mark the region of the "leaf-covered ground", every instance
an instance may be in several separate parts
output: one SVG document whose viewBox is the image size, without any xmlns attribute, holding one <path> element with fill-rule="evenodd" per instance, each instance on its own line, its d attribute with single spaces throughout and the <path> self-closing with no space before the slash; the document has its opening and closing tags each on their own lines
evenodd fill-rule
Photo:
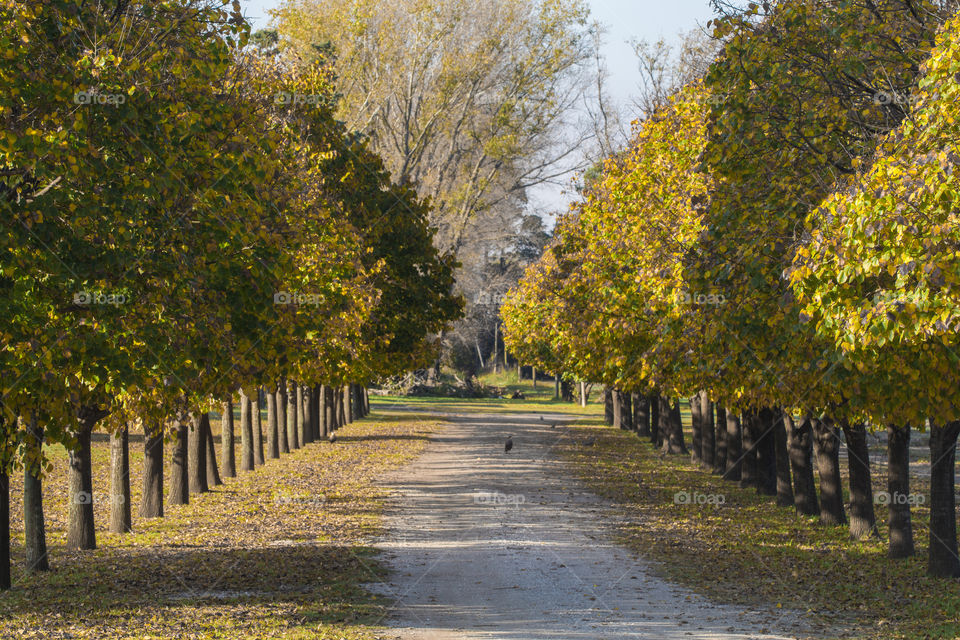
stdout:
<svg viewBox="0 0 960 640">
<path fill-rule="evenodd" d="M 822 620 L 828 636 L 885 639 L 960 638 L 960 581 L 930 579 L 925 576 L 929 510 L 926 504 L 913 509 L 917 555 L 910 559 L 894 561 L 886 558 L 886 507 L 876 507 L 881 539 L 862 542 L 849 541 L 846 527 L 819 526 L 817 519 L 797 516 L 792 508 L 778 508 L 773 500 L 697 469 L 686 456 L 661 456 L 651 445 L 633 434 L 611 429 L 594 420 L 573 428 L 561 451 L 578 474 L 596 493 L 614 501 L 629 523 L 618 532 L 623 542 L 643 556 L 657 561 L 664 574 L 723 602 L 741 603 L 770 602 L 783 607 L 811 612 Z M 928 486 L 921 476 L 912 479 L 912 490 L 929 498 Z M 884 491 L 886 479 L 882 469 L 874 469 L 874 491 Z M 700 504 L 676 504 L 675 495 L 699 496 Z M 583 446 L 591 436 L 598 436 L 594 447 Z"/>
<path fill-rule="evenodd" d="M 376 413 L 341 430 L 336 443 L 314 443 L 250 473 L 241 472 L 207 494 L 191 497 L 189 506 L 166 506 L 164 519 L 139 519 L 143 437 L 131 438 L 131 481 L 134 533 L 123 535 L 106 533 L 108 515 L 109 445 L 103 436 L 94 443 L 93 458 L 98 550 L 74 553 L 63 549 L 67 508 L 66 457 L 63 449 L 50 451 L 54 466 L 43 486 L 52 572 L 31 576 L 23 576 L 21 481 L 11 482 L 15 589 L 0 595 L 0 638 L 268 638 L 368 639 L 377 637 L 376 626 L 384 612 L 378 601 L 359 586 L 382 575 L 368 542 L 378 532 L 385 493 L 375 482 L 385 471 L 414 459 L 438 424 L 405 416 Z"/>
</svg>

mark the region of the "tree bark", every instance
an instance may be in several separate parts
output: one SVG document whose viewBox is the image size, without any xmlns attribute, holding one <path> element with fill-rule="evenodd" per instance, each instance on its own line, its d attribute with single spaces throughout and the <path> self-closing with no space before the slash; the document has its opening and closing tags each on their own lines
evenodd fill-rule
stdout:
<svg viewBox="0 0 960 640">
<path fill-rule="evenodd" d="M 887 485 L 889 514 L 888 518 L 889 536 L 888 556 L 892 558 L 907 558 L 915 553 L 912 525 L 911 508 L 910 502 L 909 451 L 911 428 L 909 424 L 899 427 L 890 423 L 887 428 L 888 481 Z"/>
<path fill-rule="evenodd" d="M 633 412 L 631 394 L 620 390 L 619 395 L 621 403 L 621 414 L 622 428 L 626 430 L 633 431 L 635 427 L 633 421 Z"/>
<path fill-rule="evenodd" d="M 858 540 L 878 535 L 874 506 L 872 483 L 866 427 L 863 423 L 852 424 L 844 419 L 841 423 L 847 445 L 850 494 L 849 525 L 851 538 Z"/>
<path fill-rule="evenodd" d="M 124 533 L 132 531 L 132 524 L 130 504 L 129 465 L 129 449 L 128 426 L 125 424 L 110 436 L 111 466 L 110 511 L 110 518 L 109 531 L 115 533 Z"/>
<path fill-rule="evenodd" d="M 614 425 L 614 413 L 613 392 L 610 387 L 604 387 L 603 393 L 604 411 L 604 416 L 606 424 L 610 425 Z"/>
<path fill-rule="evenodd" d="M 69 494 L 70 500 L 66 546 L 68 549 L 91 550 L 96 548 L 94 521 L 91 457 L 91 436 L 94 424 L 88 420 L 81 420 L 77 435 L 77 447 L 69 452 Z"/>
<path fill-rule="evenodd" d="M 579 381 L 578 385 L 579 389 L 579 402 L 581 407 L 586 407 L 588 400 L 586 393 L 586 381 Z"/>
<path fill-rule="evenodd" d="M 302 385 L 298 385 L 297 390 L 297 405 L 299 433 L 299 441 L 302 447 L 312 441 L 312 435 L 310 431 L 309 416 L 309 388 Z"/>
<path fill-rule="evenodd" d="M 787 445 L 787 439 L 786 424 L 784 420 L 784 414 L 782 410 L 771 410 L 772 430 L 775 450 L 776 484 L 777 505 L 783 507 L 794 506 L 795 500 L 792 483 L 790 464 L 790 458 Z"/>
<path fill-rule="evenodd" d="M 740 487 L 745 488 L 751 487 L 759 489 L 760 481 L 759 475 L 757 447 L 758 431 L 757 423 L 758 419 L 756 410 L 750 409 L 742 413 L 742 424 L 741 428 L 742 438 L 742 453 Z"/>
<path fill-rule="evenodd" d="M 662 448 L 663 452 L 667 454 L 689 454 L 684 442 L 683 431 L 679 404 L 679 400 L 674 400 L 672 407 L 668 399 L 664 399 L 666 405 L 661 408 L 661 421 L 666 423 L 666 431 Z"/>
<path fill-rule="evenodd" d="M 140 517 L 147 518 L 163 517 L 163 429 L 161 424 L 152 428 L 145 422 L 143 423 L 144 439 L 143 487 L 139 512 Z"/>
<path fill-rule="evenodd" d="M 297 398 L 299 392 L 297 383 L 288 380 L 287 387 L 286 426 L 287 437 L 290 450 L 295 450 L 300 448 L 298 429 Z"/>
<path fill-rule="evenodd" d="M 354 415 L 351 401 L 350 384 L 344 385 L 343 402 L 345 421 L 346 424 L 351 424 L 354 420 Z"/>
<path fill-rule="evenodd" d="M 929 443 L 931 463 L 930 492 L 930 542 L 928 552 L 928 575 L 936 577 L 960 577 L 960 561 L 958 557 L 955 494 L 955 466 L 957 439 L 960 434 L 960 421 L 946 422 L 942 427 L 930 421 L 928 425 L 930 437 Z"/>
<path fill-rule="evenodd" d="M 0 590 L 9 590 L 11 586 L 10 527 L 9 482 L 9 477 L 5 469 L 0 469 Z"/>
<path fill-rule="evenodd" d="M 207 481 L 208 487 L 215 487 L 223 484 L 218 468 L 216 457 L 215 445 L 211 426 L 208 415 L 204 423 L 204 428 L 206 443 L 206 461 Z"/>
<path fill-rule="evenodd" d="M 279 446 L 278 413 L 279 392 L 272 392 L 268 390 L 266 394 L 267 416 L 267 454 L 271 460 L 279 458 L 280 452 Z"/>
<path fill-rule="evenodd" d="M 691 416 L 691 431 L 692 435 L 691 456 L 691 461 L 696 464 L 699 464 L 701 460 L 702 436 L 702 421 L 701 416 L 702 406 L 700 393 L 689 398 L 689 404 Z"/>
<path fill-rule="evenodd" d="M 335 392 L 337 407 L 337 427 L 338 429 L 348 424 L 347 419 L 346 409 L 344 405 L 344 395 L 343 388 L 339 387 Z"/>
<path fill-rule="evenodd" d="M 633 410 L 633 422 L 634 428 L 639 437 L 649 437 L 650 433 L 650 413 L 648 399 L 640 393 L 633 392 L 631 397 Z"/>
<path fill-rule="evenodd" d="M 233 405 L 232 398 L 221 403 L 221 466 L 222 464 L 221 476 L 231 478 L 236 476 L 234 429 L 234 422 Z"/>
<path fill-rule="evenodd" d="M 319 422 L 318 439 L 326 439 L 329 435 L 329 420 L 328 393 L 326 385 L 319 385 L 318 400 L 318 418 Z"/>
<path fill-rule="evenodd" d="M 27 573 L 50 570 L 45 534 L 45 521 L 42 497 L 42 481 L 40 465 L 42 458 L 43 428 L 32 418 L 26 425 L 28 429 L 25 445 L 24 476 L 23 502 L 25 549 L 26 555 L 25 568 Z M 9 522 L 4 531 L 9 535 Z M 9 541 L 6 549 L 9 553 Z"/>
<path fill-rule="evenodd" d="M 190 463 L 189 446 L 191 425 L 196 421 L 194 416 L 181 418 L 177 424 L 172 450 L 170 470 L 170 489 L 168 497 L 168 505 L 183 505 L 189 503 L 190 483 Z"/>
<path fill-rule="evenodd" d="M 650 434 L 650 440 L 654 447 L 659 448 L 662 444 L 660 411 L 661 403 L 659 394 L 653 394 L 648 397 L 648 404 L 650 415 L 650 423 L 651 427 Z"/>
<path fill-rule="evenodd" d="M 254 442 L 255 464 L 261 466 L 265 465 L 262 421 L 260 399 L 261 389 L 257 388 L 255 395 L 251 400 L 252 426 Z"/>
<path fill-rule="evenodd" d="M 624 413 L 624 408 L 622 400 L 622 392 L 618 389 L 611 389 L 611 400 L 613 412 L 613 427 L 619 429 L 625 429 L 623 413 Z"/>
<path fill-rule="evenodd" d="M 337 429 L 337 410 L 336 406 L 334 388 L 328 385 L 324 385 L 325 411 L 325 437 L 327 437 Z"/>
<path fill-rule="evenodd" d="M 701 459 L 703 467 L 712 472 L 716 463 L 716 449 L 715 432 L 714 405 L 705 391 L 700 394 L 701 409 L 700 413 L 701 429 Z"/>
<path fill-rule="evenodd" d="M 194 415 L 190 422 L 190 433 L 188 437 L 189 447 L 188 458 L 189 478 L 189 491 L 195 494 L 209 491 L 209 486 L 207 482 L 206 431 L 206 425 L 209 420 L 208 414 L 204 412 L 198 416 Z"/>
<path fill-rule="evenodd" d="M 784 412 L 784 423 L 787 436 L 790 461 L 792 469 L 794 492 L 794 503 L 798 514 L 809 516 L 816 515 L 819 511 L 819 506 L 816 490 L 812 457 L 813 451 L 813 441 L 810 418 L 806 417 L 796 422 L 789 413 Z"/>
<path fill-rule="evenodd" d="M 716 457 L 712 473 L 716 475 L 723 475 L 726 469 L 727 457 L 726 430 L 726 409 L 721 405 L 716 403 L 715 435 Z"/>
<path fill-rule="evenodd" d="M 823 420 L 812 418 L 811 425 L 814 438 L 814 447 L 820 479 L 820 520 L 822 524 L 833 526 L 846 524 L 846 517 L 843 502 L 839 458 L 839 432 L 829 419 Z"/>
<path fill-rule="evenodd" d="M 764 408 L 757 412 L 757 431 L 756 435 L 757 463 L 759 485 L 758 489 L 761 494 L 774 496 L 778 494 L 778 477 L 779 463 L 777 453 L 775 427 L 779 421 L 775 417 L 778 413 L 768 408 Z M 788 464 L 785 455 L 782 463 Z M 787 489 L 792 493 L 788 482 Z"/>
<path fill-rule="evenodd" d="M 320 440 L 324 437 L 322 424 L 323 418 L 323 406 L 322 385 L 316 384 L 313 388 L 311 396 L 312 398 L 312 409 L 311 413 L 312 423 L 312 430 L 315 442 Z"/>
<path fill-rule="evenodd" d="M 287 394 L 286 392 L 287 384 L 285 380 L 281 378 L 276 393 L 277 422 L 279 449 L 279 454 L 290 453 L 290 444 L 288 439 L 287 422 L 288 418 L 287 413 Z"/>
<path fill-rule="evenodd" d="M 240 393 L 240 408 L 241 412 L 240 419 L 241 450 L 240 471 L 252 471 L 255 465 L 254 460 L 254 432 L 252 418 L 252 407 L 250 399 L 241 388 Z"/>
<path fill-rule="evenodd" d="M 725 437 L 727 453 L 726 465 L 723 478 L 732 481 L 740 482 L 742 477 L 743 457 L 742 429 L 741 418 L 735 411 L 727 410 L 726 415 Z"/>
</svg>

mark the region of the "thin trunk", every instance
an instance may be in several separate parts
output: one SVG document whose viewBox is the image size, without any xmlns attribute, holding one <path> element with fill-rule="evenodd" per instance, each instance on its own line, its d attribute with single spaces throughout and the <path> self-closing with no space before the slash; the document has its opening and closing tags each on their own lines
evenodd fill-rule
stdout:
<svg viewBox="0 0 960 640">
<path fill-rule="evenodd" d="M 45 519 L 43 510 L 41 469 L 43 434 L 43 429 L 34 419 L 27 423 L 28 431 L 25 444 L 24 469 L 24 494 L 23 499 L 25 550 L 26 554 L 25 567 L 27 573 L 50 570 L 45 534 Z M 9 536 L 9 526 L 4 528 Z"/>
<path fill-rule="evenodd" d="M 533 389 L 536 390 L 537 388 L 537 372 L 536 367 L 531 367 L 531 377 L 533 385 Z"/>
<path fill-rule="evenodd" d="M 632 393 L 633 419 L 634 427 L 639 437 L 649 437 L 650 433 L 650 407 L 648 398 L 639 393 Z"/>
<path fill-rule="evenodd" d="M 651 428 L 649 437 L 652 445 L 657 448 L 661 447 L 660 412 L 660 395 L 653 394 L 648 397 L 648 404 L 650 415 L 650 422 Z"/>
<path fill-rule="evenodd" d="M 143 425 L 144 436 L 143 488 L 139 513 L 140 517 L 146 518 L 163 517 L 163 429 L 161 425 L 151 427 L 145 421 Z"/>
<path fill-rule="evenodd" d="M 193 416 L 181 418 L 176 426 L 175 436 L 172 448 L 170 471 L 170 489 L 168 497 L 168 505 L 183 505 L 189 503 L 190 484 L 189 443 L 191 426 L 197 419 Z"/>
<path fill-rule="evenodd" d="M 786 424 L 784 419 L 785 415 L 782 410 L 771 410 L 771 416 L 775 450 L 777 506 L 788 507 L 794 505 L 795 499 L 791 482 L 790 458 L 788 450 Z"/>
<path fill-rule="evenodd" d="M 192 417 L 190 427 L 188 460 L 189 476 L 189 491 L 195 494 L 209 491 L 209 486 L 207 480 L 206 431 L 210 416 L 205 412 L 197 416 Z"/>
<path fill-rule="evenodd" d="M 726 471 L 727 457 L 726 431 L 727 427 L 726 420 L 726 411 L 724 407 L 718 403 L 716 407 L 715 432 L 716 457 L 712 473 L 716 475 L 721 475 Z"/>
<path fill-rule="evenodd" d="M 345 423 L 350 425 L 354 420 L 354 415 L 351 400 L 350 385 L 348 384 L 344 386 L 344 391 L 343 396 Z"/>
<path fill-rule="evenodd" d="M 241 450 L 240 471 L 252 471 L 254 468 L 254 439 L 255 437 L 252 420 L 252 410 L 251 401 L 241 388 L 240 393 L 240 424 Z"/>
<path fill-rule="evenodd" d="M 344 395 L 343 388 L 339 387 L 335 392 L 337 407 L 337 428 L 340 428 L 348 424 L 347 419 L 346 409 L 344 405 Z"/>
<path fill-rule="evenodd" d="M 701 406 L 700 416 L 701 424 L 701 461 L 705 469 L 713 471 L 716 459 L 715 425 L 714 414 L 713 410 L 714 406 L 706 392 L 701 392 L 700 396 Z"/>
<path fill-rule="evenodd" d="M 560 380 L 558 374 L 554 374 L 554 385 L 555 389 L 554 390 L 555 394 L 554 396 L 554 400 L 560 400 Z"/>
<path fill-rule="evenodd" d="M 763 408 L 757 414 L 757 432 L 756 439 L 758 476 L 759 482 L 758 490 L 761 494 L 774 496 L 778 494 L 778 465 L 775 430 L 775 424 L 781 422 L 775 418 L 776 412 L 768 408 Z M 783 463 L 787 463 L 785 457 Z"/>
<path fill-rule="evenodd" d="M 604 411 L 605 423 L 609 425 L 614 425 L 614 413 L 613 390 L 609 387 L 604 387 L 603 393 Z"/>
<path fill-rule="evenodd" d="M 211 425 L 208 417 L 204 424 L 205 428 L 206 450 L 206 461 L 207 481 L 208 487 L 214 487 L 223 484 L 218 468 L 216 457 L 215 446 Z"/>
<path fill-rule="evenodd" d="M 298 428 L 299 426 L 299 441 L 302 447 L 312 441 L 312 434 L 310 430 L 309 417 L 309 387 L 302 385 L 298 385 L 297 394 Z"/>
<path fill-rule="evenodd" d="M 811 516 L 819 513 L 819 507 L 814 476 L 813 459 L 813 439 L 810 418 L 806 417 L 796 422 L 789 413 L 784 412 L 784 422 L 787 435 L 789 454 L 792 471 L 796 512 L 802 515 Z"/>
<path fill-rule="evenodd" d="M 613 413 L 613 427 L 619 429 L 625 429 L 624 422 L 624 406 L 622 400 L 623 393 L 618 389 L 615 388 L 611 390 L 611 398 Z"/>
<path fill-rule="evenodd" d="M 69 493 L 70 501 L 66 547 L 70 549 L 89 550 L 96 548 L 94 521 L 91 456 L 91 437 L 93 426 L 90 422 L 82 421 L 77 436 L 77 447 L 69 452 Z"/>
<path fill-rule="evenodd" d="M 279 392 L 272 392 L 268 391 L 266 394 L 267 416 L 267 454 L 271 460 L 279 458 L 280 452 L 279 446 L 278 415 Z"/>
<path fill-rule="evenodd" d="M 849 524 L 851 538 L 858 540 L 878 535 L 876 523 L 866 426 L 861 423 L 851 424 L 847 419 L 841 422 L 847 446 L 850 495 Z"/>
<path fill-rule="evenodd" d="M 960 434 L 960 421 L 949 422 L 941 427 L 931 421 L 929 423 L 931 468 L 930 485 L 930 541 L 928 553 L 928 574 L 935 577 L 960 577 L 960 560 L 958 556 L 956 515 L 955 502 L 955 466 L 957 439 Z"/>
<path fill-rule="evenodd" d="M 742 412 L 742 425 L 741 429 L 742 437 L 741 473 L 739 485 L 742 488 L 759 488 L 759 482 L 757 446 L 757 412 L 752 409 Z"/>
<path fill-rule="evenodd" d="M 633 431 L 635 427 L 633 421 L 633 412 L 631 394 L 620 390 L 619 393 L 621 408 L 621 414 L 622 428 L 626 430 Z"/>
<path fill-rule="evenodd" d="M 231 398 L 221 404 L 221 466 L 222 464 L 221 476 L 231 478 L 236 476 L 234 429 L 234 422 L 233 403 Z"/>
<path fill-rule="evenodd" d="M 702 421 L 701 416 L 702 406 L 700 393 L 689 398 L 689 405 L 691 417 L 691 432 L 692 436 L 691 447 L 691 459 L 696 465 L 701 461 L 702 438 Z"/>
<path fill-rule="evenodd" d="M 329 435 L 330 431 L 329 427 L 330 421 L 330 411 L 328 403 L 328 387 L 325 385 L 319 385 L 318 401 L 319 439 L 326 439 Z"/>
<path fill-rule="evenodd" d="M 287 389 L 286 426 L 287 437 L 290 450 L 295 450 L 300 448 L 298 428 L 297 397 L 299 393 L 297 383 L 288 380 Z"/>
<path fill-rule="evenodd" d="M 579 391 L 579 398 L 580 406 L 585 407 L 587 406 L 586 383 L 583 381 L 579 381 L 578 385 Z"/>
<path fill-rule="evenodd" d="M 259 387 L 251 401 L 252 425 L 254 442 L 255 464 L 261 466 L 265 465 L 262 421 L 260 400 L 261 390 Z"/>
<path fill-rule="evenodd" d="M 742 426 L 740 416 L 735 411 L 726 410 L 725 440 L 727 452 L 725 469 L 723 477 L 728 480 L 737 482 L 741 481 L 743 460 Z"/>
<path fill-rule="evenodd" d="M 664 405 L 661 409 L 661 422 L 665 424 L 665 433 L 662 447 L 662 451 L 667 454 L 689 454 L 684 442 L 684 437 L 679 404 L 679 400 L 675 400 L 672 405 L 668 399 L 664 398 Z"/>
<path fill-rule="evenodd" d="M 327 437 L 337 429 L 337 410 L 336 406 L 334 388 L 328 385 L 324 385 L 325 419 L 325 437 Z"/>
<path fill-rule="evenodd" d="M 811 425 L 814 438 L 814 447 L 820 479 L 820 520 L 822 524 L 833 526 L 847 523 L 843 502 L 839 457 L 839 432 L 829 419 L 823 420 L 812 418 Z"/>
<path fill-rule="evenodd" d="M 887 426 L 888 481 L 887 492 L 889 513 L 888 519 L 889 533 L 889 544 L 888 555 L 892 558 L 906 558 L 912 556 L 915 552 L 911 518 L 909 464 L 909 449 L 911 433 L 911 428 L 908 423 L 901 428 L 891 424 Z"/>
<path fill-rule="evenodd" d="M 279 454 L 290 453 L 290 444 L 288 439 L 287 422 L 288 418 L 287 413 L 287 395 L 286 390 L 287 384 L 285 380 L 281 379 L 276 392 L 277 422 L 279 449 Z"/>
<path fill-rule="evenodd" d="M 126 424 L 110 435 L 111 467 L 110 512 L 110 519 L 109 530 L 114 533 L 125 533 L 132 530 L 132 523 L 130 505 L 129 466 L 129 447 L 128 428 Z"/>
<path fill-rule="evenodd" d="M 365 415 L 370 415 L 372 410 L 371 409 L 369 397 L 369 391 L 365 386 L 363 390 L 363 395 L 365 411 Z"/>
<path fill-rule="evenodd" d="M 7 590 L 11 588 L 10 527 L 9 482 L 9 477 L 5 469 L 0 469 L 0 590 Z"/>
</svg>

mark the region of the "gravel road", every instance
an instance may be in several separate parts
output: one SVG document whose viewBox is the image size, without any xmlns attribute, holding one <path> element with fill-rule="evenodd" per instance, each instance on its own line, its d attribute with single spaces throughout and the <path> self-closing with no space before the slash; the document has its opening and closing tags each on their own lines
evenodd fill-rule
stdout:
<svg viewBox="0 0 960 640">
<path fill-rule="evenodd" d="M 387 535 L 376 543 L 392 573 L 386 581 L 369 587 L 394 601 L 385 638 L 392 640 L 467 640 L 480 639 L 549 640 L 647 638 L 661 640 L 788 639 L 813 636 L 812 627 L 797 613 L 771 608 L 764 610 L 718 605 L 656 576 L 650 565 L 611 541 L 610 523 L 615 516 L 609 506 L 572 478 L 550 449 L 566 434 L 562 423 L 575 417 L 551 416 L 562 424 L 553 429 L 536 414 L 441 414 L 450 425 L 434 436 L 422 457 L 390 476 L 385 483 L 396 491 L 396 500 L 387 513 Z M 503 452 L 504 441 L 511 433 L 516 446 L 508 455 Z"/>
</svg>

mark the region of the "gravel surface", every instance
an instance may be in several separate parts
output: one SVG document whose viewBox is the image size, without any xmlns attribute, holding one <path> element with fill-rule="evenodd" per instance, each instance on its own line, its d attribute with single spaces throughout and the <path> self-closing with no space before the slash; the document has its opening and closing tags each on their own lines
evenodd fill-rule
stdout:
<svg viewBox="0 0 960 640">
<path fill-rule="evenodd" d="M 562 425 L 574 416 L 542 420 L 538 414 L 442 414 L 450 424 L 434 437 L 423 456 L 386 479 L 398 497 L 387 515 L 388 534 L 376 543 L 392 573 L 386 582 L 370 585 L 370 589 L 394 600 L 385 637 L 394 640 L 469 640 L 473 639 L 552 640 L 633 638 L 703 640 L 810 638 L 812 630 L 800 614 L 771 607 L 765 610 L 719 605 L 656 576 L 651 566 L 611 541 L 611 526 L 616 516 L 605 502 L 587 491 L 552 454 L 552 446 L 568 436 Z M 512 434 L 515 445 L 511 453 L 503 453 L 505 438 Z"/>
</svg>

